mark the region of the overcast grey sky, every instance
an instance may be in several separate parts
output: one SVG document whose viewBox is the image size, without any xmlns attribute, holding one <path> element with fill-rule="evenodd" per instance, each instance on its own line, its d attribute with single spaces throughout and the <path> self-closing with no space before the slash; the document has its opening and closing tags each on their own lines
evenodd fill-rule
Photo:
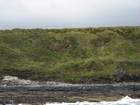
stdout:
<svg viewBox="0 0 140 105">
<path fill-rule="evenodd" d="M 106 27 L 115 26 L 140 26 L 140 0 L 0 0 L 0 29 L 4 29 L 23 28 L 72 28 L 93 27 L 103 27 L 108 26 Z"/>
</svg>

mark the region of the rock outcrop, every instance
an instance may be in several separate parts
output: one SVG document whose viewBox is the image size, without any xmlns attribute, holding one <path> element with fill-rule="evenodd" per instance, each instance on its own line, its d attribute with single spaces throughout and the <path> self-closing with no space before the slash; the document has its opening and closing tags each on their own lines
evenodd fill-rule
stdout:
<svg viewBox="0 0 140 105">
<path fill-rule="evenodd" d="M 125 74 L 124 70 L 122 68 L 118 68 L 115 72 L 116 77 L 117 81 L 121 81 L 122 78 Z"/>
<path fill-rule="evenodd" d="M 125 95 L 134 96 L 140 98 L 140 83 L 129 83 L 105 84 L 70 84 L 55 82 L 44 82 L 34 81 L 19 79 L 16 77 L 6 76 L 0 83 L 0 102 L 10 102 L 10 99 L 17 103 L 32 103 L 35 101 L 37 101 L 41 103 L 47 101 L 53 101 L 64 102 L 62 101 L 71 102 L 76 101 L 76 99 L 72 97 L 81 97 L 81 96 L 83 97 L 77 100 L 86 101 L 90 101 L 87 99 L 91 99 L 88 97 L 98 96 L 110 97 L 117 96 L 127 96 Z M 94 101 L 97 101 L 97 99 L 94 97 Z M 103 100 L 99 100 L 99 98 L 98 101 L 102 101 Z"/>
</svg>

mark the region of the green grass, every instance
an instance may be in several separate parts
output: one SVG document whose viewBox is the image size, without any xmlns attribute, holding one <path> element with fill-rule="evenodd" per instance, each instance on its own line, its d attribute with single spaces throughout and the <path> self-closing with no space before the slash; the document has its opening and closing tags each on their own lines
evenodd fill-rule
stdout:
<svg viewBox="0 0 140 105">
<path fill-rule="evenodd" d="M 128 76 L 138 76 L 140 73 L 140 27 L 139 26 L 135 27 L 112 27 L 90 28 L 86 28 L 64 29 L 22 29 L 4 30 L 0 30 L 0 76 L 9 75 L 17 76 L 20 78 L 32 79 L 37 80 L 46 80 L 67 82 L 76 83 L 111 83 L 116 81 L 116 78 L 114 74 L 116 69 L 119 67 L 125 71 Z M 93 80 L 93 78 L 97 78 L 97 81 Z M 133 81 L 132 77 L 129 81 Z"/>
</svg>

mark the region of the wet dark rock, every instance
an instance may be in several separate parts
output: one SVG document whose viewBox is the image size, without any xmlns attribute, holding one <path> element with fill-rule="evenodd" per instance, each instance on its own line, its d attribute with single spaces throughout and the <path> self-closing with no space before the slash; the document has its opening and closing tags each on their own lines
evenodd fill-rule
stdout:
<svg viewBox="0 0 140 105">
<path fill-rule="evenodd" d="M 97 95 L 105 97 L 110 96 L 110 97 L 115 96 L 115 97 L 118 96 L 123 95 L 121 96 L 131 95 L 137 97 L 138 96 L 140 96 L 140 83 L 128 83 L 104 84 L 67 84 L 63 83 L 47 82 L 40 83 L 42 82 L 24 80 L 20 80 L 17 78 L 13 77 L 7 77 L 11 79 L 10 80 L 6 78 L 2 81 L 0 83 L 0 102 L 7 102 L 11 103 L 10 100 L 13 100 L 14 103 L 38 103 L 36 102 L 42 103 L 46 101 L 59 102 L 63 102 L 63 101 L 67 102 L 71 102 L 76 101 L 77 98 L 72 98 L 76 96 L 79 97 L 83 96 L 81 97 L 83 98 L 78 98 L 78 100 L 85 101 L 89 98 L 94 96 L 96 97 Z M 11 86 L 11 84 L 9 81 L 13 82 Z M 98 100 L 93 100 L 96 101 L 100 101 Z M 136 96 L 135 96 L 135 92 L 136 94 Z M 17 83 L 18 81 L 18 85 Z M 22 82 L 22 86 L 21 84 Z"/>
<path fill-rule="evenodd" d="M 52 92 L 64 92 L 71 93 L 75 92 L 88 93 L 88 92 L 91 93 L 89 92 L 96 93 L 106 93 L 108 92 L 117 93 L 117 91 L 122 92 L 120 93 L 124 93 L 128 91 L 128 93 L 130 93 L 134 91 L 140 91 L 140 84 L 130 85 L 113 85 L 109 84 L 107 85 L 97 85 L 93 86 L 95 85 L 87 86 L 71 86 L 67 87 L 59 86 L 55 87 L 57 86 L 47 87 L 43 86 L 39 87 L 24 87 L 16 86 L 8 87 L 0 86 L 0 92 L 3 93 L 27 93 L 25 94 L 30 93 L 37 93 Z"/>
</svg>

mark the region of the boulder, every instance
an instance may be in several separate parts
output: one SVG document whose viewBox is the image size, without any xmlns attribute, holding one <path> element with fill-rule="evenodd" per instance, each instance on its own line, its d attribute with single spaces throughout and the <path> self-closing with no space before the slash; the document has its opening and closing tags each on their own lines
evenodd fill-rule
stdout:
<svg viewBox="0 0 140 105">
<path fill-rule="evenodd" d="M 118 82 L 121 81 L 121 80 L 125 74 L 124 70 L 122 68 L 118 68 L 115 72 L 116 78 Z"/>
</svg>

